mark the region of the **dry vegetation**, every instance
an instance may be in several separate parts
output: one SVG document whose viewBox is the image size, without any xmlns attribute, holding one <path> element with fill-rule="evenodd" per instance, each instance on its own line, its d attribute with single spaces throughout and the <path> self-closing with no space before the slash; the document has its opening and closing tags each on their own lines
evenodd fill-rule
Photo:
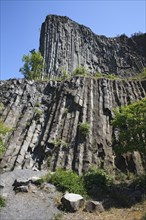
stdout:
<svg viewBox="0 0 146 220">
<path fill-rule="evenodd" d="M 89 213 L 82 211 L 81 211 L 74 213 L 67 213 L 60 219 L 65 220 L 146 220 L 146 215 L 144 219 L 144 216 L 146 212 L 146 201 L 142 202 L 144 203 L 135 204 L 137 205 L 130 207 L 132 208 L 119 208 L 121 209 L 115 208 L 111 208 L 111 209 L 99 214 L 100 213 L 94 214 L 96 213 Z"/>
</svg>

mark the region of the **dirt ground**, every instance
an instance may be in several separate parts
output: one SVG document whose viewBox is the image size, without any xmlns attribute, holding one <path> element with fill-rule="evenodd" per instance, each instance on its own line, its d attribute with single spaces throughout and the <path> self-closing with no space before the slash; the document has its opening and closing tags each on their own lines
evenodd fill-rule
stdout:
<svg viewBox="0 0 146 220">
<path fill-rule="evenodd" d="M 146 220 L 146 218 L 144 219 L 142 218 L 146 212 L 146 201 L 143 202 L 138 204 L 130 208 L 119 209 L 117 208 L 112 208 L 109 210 L 99 214 L 99 213 L 96 214 L 88 213 L 81 211 L 74 213 L 69 213 L 65 214 L 62 218 L 62 220 Z"/>
</svg>

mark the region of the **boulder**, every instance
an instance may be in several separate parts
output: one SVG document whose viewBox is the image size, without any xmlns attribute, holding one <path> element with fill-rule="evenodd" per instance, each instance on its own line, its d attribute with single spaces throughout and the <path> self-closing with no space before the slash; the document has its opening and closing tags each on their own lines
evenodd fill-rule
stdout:
<svg viewBox="0 0 146 220">
<path fill-rule="evenodd" d="M 35 177 L 35 176 L 31 178 L 30 181 L 32 183 L 36 185 L 40 184 L 40 182 L 41 178 L 39 177 Z"/>
<path fill-rule="evenodd" d="M 87 201 L 85 205 L 85 209 L 84 210 L 88 212 L 101 212 L 99 213 L 104 212 L 104 208 L 101 202 L 95 201 Z"/>
<path fill-rule="evenodd" d="M 64 210 L 72 212 L 74 212 L 78 210 L 84 206 L 85 202 L 84 198 L 81 195 L 77 194 L 70 193 L 66 193 L 62 198 L 61 200 L 62 204 Z"/>
<path fill-rule="evenodd" d="M 29 190 L 28 186 L 18 186 L 20 187 L 16 187 L 15 190 L 14 188 L 15 192 L 22 192 L 25 193 L 23 192 L 27 193 Z"/>
<path fill-rule="evenodd" d="M 14 188 L 16 188 L 20 186 L 25 186 L 29 184 L 30 180 L 31 179 L 25 179 L 21 178 L 19 179 L 15 179 L 15 180 L 12 186 L 14 186 Z"/>
<path fill-rule="evenodd" d="M 50 193 L 52 193 L 56 192 L 56 187 L 52 184 L 48 183 L 44 183 L 42 186 L 42 188 L 46 191 Z"/>
</svg>

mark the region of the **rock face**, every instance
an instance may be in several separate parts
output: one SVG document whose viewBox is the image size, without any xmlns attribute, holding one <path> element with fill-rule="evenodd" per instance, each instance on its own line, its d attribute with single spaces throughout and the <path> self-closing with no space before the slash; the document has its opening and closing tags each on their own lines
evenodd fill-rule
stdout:
<svg viewBox="0 0 146 220">
<path fill-rule="evenodd" d="M 46 17 L 46 21 L 42 24 L 40 40 L 40 50 L 46 62 L 46 68 L 48 76 L 52 76 L 59 75 L 64 69 L 70 73 L 76 68 L 82 66 L 88 68 L 90 74 L 94 74 L 97 72 L 108 74 L 110 73 L 115 74 L 126 77 L 128 76 L 135 75 L 140 72 L 146 65 L 146 34 L 135 36 L 129 38 L 124 34 L 118 37 L 112 38 L 108 38 L 104 36 L 100 36 L 95 34 L 88 28 L 73 21 L 67 17 L 52 15 Z"/>
<path fill-rule="evenodd" d="M 146 169 L 146 163 L 138 152 L 117 158 L 113 153 L 112 146 L 112 136 L 114 132 L 110 122 L 113 116 L 113 107 L 124 105 L 142 99 L 146 94 L 146 80 L 141 81 L 113 80 L 102 78 L 99 79 L 91 77 L 73 77 L 63 82 L 49 81 L 51 82 L 36 82 L 24 80 L 16 80 L 0 81 L 0 102 L 6 107 L 1 110 L 1 118 L 8 127 L 13 128 L 11 133 L 5 138 L 5 142 L 8 147 L 5 154 L 1 160 L 1 169 L 6 171 L 18 168 L 22 169 L 26 168 L 39 169 L 43 169 L 48 168 L 53 171 L 57 168 L 61 167 L 74 170 L 79 174 L 88 169 L 90 165 L 94 164 L 99 168 L 104 168 L 110 173 L 116 168 L 123 171 L 128 170 L 131 172 L 139 173 Z M 89 133 L 85 138 L 82 134 L 78 124 L 87 122 L 90 126 Z"/>
</svg>

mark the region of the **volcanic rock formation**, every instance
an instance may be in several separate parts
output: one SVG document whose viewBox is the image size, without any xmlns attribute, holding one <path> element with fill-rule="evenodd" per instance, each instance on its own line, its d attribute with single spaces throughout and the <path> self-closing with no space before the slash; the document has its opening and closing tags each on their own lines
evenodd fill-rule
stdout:
<svg viewBox="0 0 146 220">
<path fill-rule="evenodd" d="M 73 21 L 67 17 L 52 15 L 46 17 L 46 21 L 42 24 L 40 40 L 40 50 L 46 62 L 46 71 L 49 76 L 59 75 L 64 70 L 71 74 L 76 67 L 85 66 L 89 71 L 89 73 L 93 75 L 97 72 L 108 74 L 110 73 L 122 76 L 123 77 L 132 76 L 142 71 L 144 66 L 146 66 L 146 34 L 135 35 L 135 36 L 129 38 L 124 34 L 118 37 L 110 38 L 103 36 L 97 35 L 88 28 Z"/>
<path fill-rule="evenodd" d="M 48 168 L 51 170 L 61 167 L 74 170 L 80 174 L 88 169 L 93 164 L 100 168 L 104 168 L 111 173 L 114 169 L 127 170 L 137 173 L 143 172 L 145 163 L 138 152 L 117 158 L 113 153 L 112 146 L 112 136 L 114 131 L 110 123 L 113 116 L 113 107 L 124 105 L 142 99 L 146 94 L 146 80 L 140 81 L 113 80 L 102 78 L 99 79 L 91 77 L 87 78 L 81 77 L 73 77 L 63 82 L 49 81 L 51 82 L 38 82 L 23 80 L 16 80 L 0 81 L 0 102 L 4 104 L 5 108 L 1 112 L 1 117 L 5 124 L 12 128 L 12 133 L 7 136 L 5 142 L 8 147 L 6 152 L 1 161 L 1 168 L 4 170 L 12 170 L 16 168 L 32 168 L 43 169 Z M 82 136 L 81 130 L 79 128 L 79 123 L 84 123 L 88 122 L 91 128 L 87 137 Z"/>
<path fill-rule="evenodd" d="M 143 34 L 129 38 L 124 35 L 116 38 L 108 38 L 96 35 L 88 28 L 73 21 L 66 17 L 56 16 L 52 15 L 46 17 L 46 21 L 42 25 L 40 41 L 40 50 L 46 62 L 47 73 L 51 76 L 59 75 L 62 69 L 66 70 L 70 73 L 77 67 L 82 66 L 87 67 L 90 73 L 89 77 L 78 77 L 73 76 L 63 81 L 57 81 L 39 82 L 23 80 L 24 79 L 14 80 L 0 81 L 0 110 L 1 118 L 8 127 L 12 128 L 11 133 L 5 137 L 5 143 L 7 147 L 6 152 L 2 158 L 0 166 L 3 171 L 12 170 L 16 168 L 25 168 L 46 169 L 54 170 L 60 167 L 74 170 L 80 175 L 92 165 L 106 170 L 110 173 L 117 169 L 124 171 L 127 170 L 138 174 L 146 170 L 146 162 L 142 156 L 137 152 L 130 154 L 122 155 L 118 157 L 114 155 L 113 148 L 112 137 L 116 134 L 110 122 L 113 117 L 113 108 L 131 103 L 141 99 L 146 96 L 146 80 L 139 81 L 120 79 L 113 80 L 105 78 L 97 78 L 93 76 L 96 71 L 107 74 L 112 73 L 123 76 L 135 75 L 142 70 L 146 63 L 145 51 L 146 41 L 146 34 Z M 88 124 L 89 134 L 83 135 L 80 125 L 84 125 Z"/>
</svg>

